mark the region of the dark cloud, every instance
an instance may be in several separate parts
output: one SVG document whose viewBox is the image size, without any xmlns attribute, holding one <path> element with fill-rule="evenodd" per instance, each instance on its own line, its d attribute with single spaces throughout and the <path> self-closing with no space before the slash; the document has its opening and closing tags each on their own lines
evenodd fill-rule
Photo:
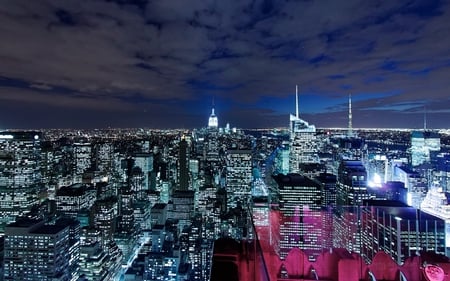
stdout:
<svg viewBox="0 0 450 281">
<path fill-rule="evenodd" d="M 437 126 L 449 126 L 443 120 L 448 120 L 450 102 L 448 98 L 450 57 L 448 2 L 435 0 L 381 1 L 346 0 L 300 1 L 272 0 L 219 1 L 212 0 L 170 1 L 122 0 L 110 1 L 44 0 L 40 1 L 10 0 L 0 4 L 0 33 L 2 37 L 0 52 L 0 98 L 2 106 L 14 108 L 25 116 L 20 122 L 9 117 L 8 110 L 2 111 L 0 118 L 2 126 L 39 127 L 57 126 L 68 127 L 89 124 L 97 126 L 136 126 L 199 127 L 204 125 L 214 96 L 219 119 L 234 126 L 247 127 L 285 126 L 294 106 L 275 106 L 294 94 L 295 85 L 300 84 L 300 93 L 310 96 L 303 105 L 309 122 L 322 126 L 346 126 L 346 98 L 351 91 L 355 103 L 354 126 L 412 126 L 421 118 L 410 118 L 426 106 L 429 120 L 435 120 Z M 57 125 L 53 120 L 49 112 L 59 112 Z M 65 119 L 63 112 L 75 112 Z M 95 121 L 83 123 L 87 116 Z M 271 97 L 271 103 L 265 103 L 266 97 Z M 84 112 L 79 116 L 76 110 Z"/>
</svg>

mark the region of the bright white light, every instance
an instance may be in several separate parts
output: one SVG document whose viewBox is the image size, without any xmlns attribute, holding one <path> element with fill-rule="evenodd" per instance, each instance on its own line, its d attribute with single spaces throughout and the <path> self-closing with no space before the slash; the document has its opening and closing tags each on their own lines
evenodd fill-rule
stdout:
<svg viewBox="0 0 450 281">
<path fill-rule="evenodd" d="M 15 137 L 12 135 L 0 135 L 0 139 L 12 139 Z"/>
<path fill-rule="evenodd" d="M 373 178 L 372 176 L 372 180 L 368 181 L 368 186 L 371 187 L 381 187 L 382 182 L 381 177 L 378 173 L 374 173 Z"/>
<path fill-rule="evenodd" d="M 381 187 L 381 178 L 379 174 L 377 173 L 375 173 L 373 177 L 373 180 L 376 185 L 380 185 Z"/>
<path fill-rule="evenodd" d="M 34 137 L 35 140 L 38 140 L 39 138 L 38 134 L 37 136 L 36 134 Z"/>
<path fill-rule="evenodd" d="M 412 194 L 409 192 L 407 192 L 407 205 L 412 206 Z"/>
</svg>

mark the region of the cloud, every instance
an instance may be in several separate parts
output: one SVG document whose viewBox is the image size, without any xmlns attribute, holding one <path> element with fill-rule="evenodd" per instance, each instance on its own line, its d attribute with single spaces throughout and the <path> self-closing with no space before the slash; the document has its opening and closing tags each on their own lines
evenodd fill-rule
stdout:
<svg viewBox="0 0 450 281">
<path fill-rule="evenodd" d="M 276 0 L 232 1 L 194 0 L 187 5 L 184 0 L 162 1 L 62 1 L 52 0 L 34 1 L 16 0 L 0 6 L 0 32 L 3 36 L 0 58 L 2 62 L 0 70 L 2 93 L 9 93 L 1 97 L 5 102 L 35 102 L 42 106 L 138 111 L 147 106 L 178 107 L 185 118 L 193 114 L 190 123 L 202 122 L 200 117 L 194 114 L 194 108 L 207 105 L 213 96 L 233 105 L 234 115 L 228 115 L 237 126 L 250 123 L 255 115 L 267 121 L 260 125 L 284 125 L 279 107 L 275 110 L 264 103 L 265 97 L 284 99 L 293 95 L 294 85 L 299 84 L 301 91 L 316 97 L 314 102 L 335 101 L 337 108 L 341 102 L 337 101 L 351 92 L 357 99 L 361 110 L 365 109 L 365 114 L 378 114 L 384 107 L 367 93 L 388 94 L 383 99 L 387 112 L 407 112 L 408 104 L 426 104 L 430 111 L 443 112 L 442 104 L 450 105 L 447 98 L 449 85 L 447 74 L 450 63 L 448 4 L 440 1 L 367 1 L 359 0 L 337 1 L 292 1 Z M 155 110 L 150 117 L 160 120 L 166 112 Z M 180 121 L 169 114 L 167 120 L 172 119 L 174 125 Z M 4 81 L 23 81 L 13 86 Z M 323 116 L 320 111 L 315 117 Z"/>
</svg>

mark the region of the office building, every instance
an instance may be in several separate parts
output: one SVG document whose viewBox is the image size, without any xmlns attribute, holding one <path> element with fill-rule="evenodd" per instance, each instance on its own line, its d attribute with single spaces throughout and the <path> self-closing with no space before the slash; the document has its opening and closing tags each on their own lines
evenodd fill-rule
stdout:
<svg viewBox="0 0 450 281">
<path fill-rule="evenodd" d="M 231 208 L 235 207 L 239 204 L 245 205 L 249 202 L 251 195 L 252 173 L 252 151 L 245 149 L 231 149 L 226 151 L 226 180 L 227 202 L 227 207 Z"/>
<path fill-rule="evenodd" d="M 433 187 L 428 191 L 426 196 L 422 202 L 420 208 L 423 212 L 442 219 L 445 223 L 445 244 L 446 250 L 445 255 L 450 256 L 450 193 L 445 191 L 441 188 L 437 187 Z"/>
<path fill-rule="evenodd" d="M 190 225 L 194 212 L 194 208 L 195 192 L 190 190 L 175 190 L 172 195 L 172 202 L 168 203 L 168 208 L 167 217 L 170 219 L 174 219 L 179 221 L 178 226 L 181 231 L 185 226 Z"/>
<path fill-rule="evenodd" d="M 425 178 L 417 172 L 403 165 L 404 166 L 394 166 L 393 169 L 393 176 L 392 174 L 393 181 L 403 182 L 407 191 L 407 204 L 411 206 L 416 208 L 420 208 L 420 206 L 426 195 L 428 190 L 428 186 L 426 178 Z"/>
<path fill-rule="evenodd" d="M 188 164 L 189 158 L 188 143 L 185 139 L 184 136 L 179 143 L 178 160 L 178 178 L 179 182 L 178 187 L 179 190 L 188 190 L 189 188 L 189 184 L 190 180 L 189 175 L 189 168 Z"/>
<path fill-rule="evenodd" d="M 40 158 L 41 150 L 40 146 L 41 134 L 37 132 L 0 132 L 0 233 L 4 231 L 4 227 L 9 223 L 14 222 L 16 217 L 20 216 L 31 210 L 32 206 L 39 203 L 40 192 L 44 189 L 41 185 L 41 166 Z"/>
<path fill-rule="evenodd" d="M 81 139 L 73 143 L 74 167 L 74 175 L 76 179 L 86 171 L 92 167 L 92 145 L 89 141 L 84 139 Z"/>
<path fill-rule="evenodd" d="M 367 262 L 371 261 L 377 252 L 383 251 L 393 258 L 399 265 L 403 263 L 407 257 L 415 256 L 419 251 L 429 251 L 444 255 L 446 254 L 446 250 L 445 229 L 446 225 L 445 220 L 433 215 L 428 214 L 398 201 L 384 200 L 367 200 L 362 211 L 362 224 L 361 255 Z"/>
<path fill-rule="evenodd" d="M 313 260 L 325 249 L 329 246 L 331 239 L 330 233 L 326 233 L 325 230 L 331 230 L 324 225 L 324 194 L 320 183 L 300 174 L 292 174 L 284 175 L 280 174 L 273 177 L 278 186 L 280 198 L 279 207 L 281 212 L 280 231 L 280 235 L 279 256 L 284 259 L 292 248 L 299 248 L 306 252 L 309 258 Z"/>
<path fill-rule="evenodd" d="M 290 115 L 290 141 L 289 164 L 289 169 L 290 173 L 298 173 L 302 172 L 300 165 L 310 163 L 319 163 L 318 152 L 318 145 L 316 137 L 316 129 L 314 125 L 311 125 L 303 119 L 299 118 L 298 103 L 298 94 L 296 91 L 296 115 Z M 297 92 L 297 86 L 296 89 Z"/>
<path fill-rule="evenodd" d="M 342 160 L 339 166 L 337 181 L 337 203 L 333 223 L 333 231 L 334 235 L 333 240 L 333 246 L 339 248 L 344 248 L 350 251 L 360 253 L 361 249 L 361 206 L 363 205 L 363 201 L 369 199 L 369 195 L 367 191 L 367 176 L 365 168 L 361 161 L 351 160 Z"/>
<path fill-rule="evenodd" d="M 5 229 L 5 239 L 4 280 L 14 280 L 39 281 L 46 280 L 50 281 L 57 280 L 72 280 L 72 274 L 70 271 L 70 243 L 69 226 L 65 225 L 47 225 L 42 221 L 23 219 L 8 225 Z"/>
<path fill-rule="evenodd" d="M 440 138 L 439 134 L 435 132 L 425 130 L 423 131 L 413 131 L 411 134 L 411 165 L 414 167 L 426 163 L 430 162 L 431 158 L 431 152 L 436 152 L 440 151 L 441 147 Z"/>
<path fill-rule="evenodd" d="M 64 186 L 57 190 L 55 198 L 56 204 L 56 208 L 57 212 L 66 216 L 72 217 L 76 218 L 80 211 L 89 211 L 95 202 L 96 198 L 96 191 L 93 186 L 78 183 L 70 186 Z"/>
<path fill-rule="evenodd" d="M 364 166 L 361 161 L 353 160 L 343 160 L 340 164 L 338 172 L 337 183 L 337 204 L 341 206 L 358 206 L 362 205 L 362 201 L 369 198 L 367 191 L 367 175 L 366 170 Z"/>
</svg>

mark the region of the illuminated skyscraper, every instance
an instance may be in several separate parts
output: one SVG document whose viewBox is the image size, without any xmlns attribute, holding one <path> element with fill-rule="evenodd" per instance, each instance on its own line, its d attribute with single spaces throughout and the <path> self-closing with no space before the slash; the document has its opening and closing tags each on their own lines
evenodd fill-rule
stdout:
<svg viewBox="0 0 450 281">
<path fill-rule="evenodd" d="M 446 192 L 441 188 L 433 187 L 428 191 L 426 196 L 420 206 L 424 213 L 430 214 L 439 218 L 445 222 L 445 255 L 450 255 L 450 193 Z"/>
<path fill-rule="evenodd" d="M 412 166 L 417 166 L 426 162 L 430 162 L 430 152 L 435 152 L 440 151 L 441 147 L 439 134 L 434 132 L 428 131 L 413 131 L 411 135 L 411 162 Z"/>
<path fill-rule="evenodd" d="M 367 192 L 367 173 L 361 161 L 349 160 L 347 161 L 342 161 L 339 167 L 337 182 L 337 210 L 333 224 L 334 230 L 334 237 L 333 239 L 334 247 L 342 248 L 359 253 L 361 252 L 361 207 L 363 204 L 363 200 L 369 199 L 369 196 Z"/>
<path fill-rule="evenodd" d="M 218 118 L 215 114 L 215 111 L 214 106 L 213 106 L 211 114 L 208 120 L 208 128 L 215 129 L 219 128 L 218 127 Z"/>
<path fill-rule="evenodd" d="M 402 264 L 406 257 L 410 257 L 416 255 L 418 251 L 429 251 L 444 255 L 446 254 L 445 231 L 446 226 L 445 219 L 432 214 L 432 216 L 398 201 L 382 200 L 369 200 L 365 202 L 366 206 L 362 210 L 361 223 L 362 221 L 361 233 L 362 239 L 361 244 L 361 253 L 367 262 L 371 261 L 377 252 L 382 251 L 389 254 L 398 264 Z"/>
<path fill-rule="evenodd" d="M 227 204 L 229 208 L 236 207 L 239 201 L 245 205 L 250 198 L 251 194 L 252 172 L 252 154 L 251 150 L 239 149 L 235 149 L 233 150 L 228 150 L 226 153 L 226 178 Z"/>
<path fill-rule="evenodd" d="M 26 280 L 31 281 L 36 280 L 71 280 L 70 263 L 70 244 L 69 227 L 64 225 L 45 225 L 43 221 L 27 220 L 20 220 L 7 226 L 5 230 L 5 244 L 4 249 L 5 253 L 4 274 L 4 280 Z"/>
<path fill-rule="evenodd" d="M 92 166 L 92 147 L 91 143 L 86 140 L 82 139 L 82 140 L 75 142 L 73 147 L 74 151 L 74 176 L 80 176 Z"/>
<path fill-rule="evenodd" d="M 14 221 L 16 217 L 22 215 L 31 209 L 32 206 L 38 203 L 40 190 L 41 190 L 40 155 L 41 150 L 40 145 L 41 134 L 36 132 L 0 132 L 0 232 L 3 232 L 4 226 L 9 223 Z"/>
<path fill-rule="evenodd" d="M 284 175 L 280 174 L 272 178 L 277 182 L 280 196 L 280 210 L 282 214 L 282 218 L 280 222 L 280 243 L 279 247 L 280 251 L 280 257 L 285 258 L 292 248 L 300 248 L 308 254 L 309 258 L 313 259 L 319 255 L 322 251 L 330 245 L 331 237 L 330 233 L 326 233 L 327 229 L 323 210 L 324 202 L 324 195 L 322 187 L 320 183 L 302 175 L 298 174 L 292 174 Z"/>
<path fill-rule="evenodd" d="M 298 91 L 296 86 L 296 115 L 290 115 L 290 146 L 289 169 L 291 173 L 300 173 L 300 164 L 311 163 L 318 163 L 319 159 L 317 153 L 316 129 L 314 125 L 311 125 L 303 119 L 299 118 L 298 99 Z"/>
</svg>

